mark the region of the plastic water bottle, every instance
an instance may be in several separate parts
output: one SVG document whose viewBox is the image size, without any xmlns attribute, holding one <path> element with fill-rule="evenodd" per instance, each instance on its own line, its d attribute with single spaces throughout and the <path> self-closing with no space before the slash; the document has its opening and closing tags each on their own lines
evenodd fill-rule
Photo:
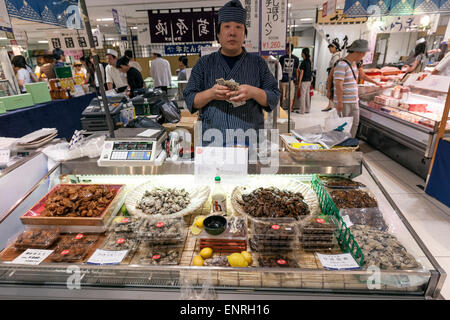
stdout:
<svg viewBox="0 0 450 320">
<path fill-rule="evenodd" d="M 149 104 L 147 98 L 144 98 L 144 114 L 146 115 L 150 115 L 150 111 Z"/>
</svg>

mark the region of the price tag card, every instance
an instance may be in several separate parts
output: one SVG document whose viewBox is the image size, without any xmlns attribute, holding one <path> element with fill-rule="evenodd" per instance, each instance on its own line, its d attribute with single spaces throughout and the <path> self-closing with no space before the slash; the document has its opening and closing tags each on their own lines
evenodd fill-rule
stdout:
<svg viewBox="0 0 450 320">
<path fill-rule="evenodd" d="M 349 216 L 348 215 L 344 215 L 342 218 L 345 223 L 348 229 L 349 228 L 354 225 L 353 224 L 351 221 Z"/>
<path fill-rule="evenodd" d="M 103 265 L 110 264 L 120 264 L 122 261 L 126 256 L 128 252 L 128 250 L 116 251 L 112 251 L 97 249 L 92 255 L 87 262 L 89 264 Z"/>
<path fill-rule="evenodd" d="M 352 257 L 350 253 L 341 254 L 333 255 L 328 255 L 317 253 L 316 254 L 320 261 L 322 265 L 325 269 L 334 270 L 356 270 L 360 268 L 360 267 L 353 257 Z"/>
<path fill-rule="evenodd" d="M 14 260 L 11 262 L 17 264 L 38 265 L 48 257 L 53 251 L 53 250 L 30 249 L 29 249 L 25 251 L 19 256 Z"/>
<path fill-rule="evenodd" d="M 10 159 L 10 150 L 8 149 L 0 149 L 0 165 L 5 165 L 9 163 Z"/>
<path fill-rule="evenodd" d="M 221 176 L 222 181 L 224 177 L 230 178 L 239 177 L 244 180 L 248 172 L 248 148 L 244 147 L 227 147 L 223 148 L 217 147 L 197 147 L 195 151 L 195 178 L 201 181 L 214 181 L 214 176 Z"/>
</svg>

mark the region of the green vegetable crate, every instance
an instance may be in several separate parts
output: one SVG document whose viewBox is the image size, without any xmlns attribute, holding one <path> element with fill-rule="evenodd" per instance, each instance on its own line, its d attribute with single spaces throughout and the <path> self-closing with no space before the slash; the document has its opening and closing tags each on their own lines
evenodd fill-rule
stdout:
<svg viewBox="0 0 450 320">
<path fill-rule="evenodd" d="M 335 235 L 338 241 L 339 246 L 344 253 L 350 253 L 359 265 L 362 267 L 364 262 L 364 256 L 359 246 L 348 228 L 339 213 L 339 209 L 335 205 L 332 199 L 326 190 L 324 186 L 317 176 L 318 175 L 313 175 L 311 183 L 313 189 L 317 195 L 319 200 L 320 207 L 323 214 L 332 216 L 336 219 L 337 229 Z"/>
</svg>

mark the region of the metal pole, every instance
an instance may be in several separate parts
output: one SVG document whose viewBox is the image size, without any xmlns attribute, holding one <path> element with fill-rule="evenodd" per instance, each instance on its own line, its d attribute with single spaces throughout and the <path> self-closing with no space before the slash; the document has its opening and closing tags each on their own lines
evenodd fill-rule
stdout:
<svg viewBox="0 0 450 320">
<path fill-rule="evenodd" d="M 114 131 L 114 126 L 110 112 L 105 90 L 103 78 L 99 66 L 99 57 L 97 54 L 93 56 L 95 69 L 99 84 L 99 88 L 103 103 L 105 114 L 106 121 L 108 126 L 110 138 L 115 138 Z M 81 12 L 83 18 L 86 31 L 91 49 L 95 49 L 95 45 L 93 37 L 90 23 L 86 5 L 84 0 L 79 1 Z"/>
<path fill-rule="evenodd" d="M 131 42 L 132 46 L 133 54 L 133 58 L 136 59 L 136 55 L 135 46 L 133 38 L 132 28 L 130 27 Z"/>
<path fill-rule="evenodd" d="M 290 133 L 290 128 L 291 110 L 291 94 L 290 90 L 291 86 L 292 73 L 290 71 L 288 74 L 288 133 Z M 292 29 L 289 24 L 289 4 L 287 9 L 288 11 L 288 24 L 290 36 L 290 41 L 292 41 Z M 290 51 L 289 58 L 291 61 L 292 57 L 292 52 L 291 47 L 292 47 L 290 42 L 289 41 L 289 47 Z M 294 69 L 295 64 L 294 62 L 293 67 Z"/>
</svg>

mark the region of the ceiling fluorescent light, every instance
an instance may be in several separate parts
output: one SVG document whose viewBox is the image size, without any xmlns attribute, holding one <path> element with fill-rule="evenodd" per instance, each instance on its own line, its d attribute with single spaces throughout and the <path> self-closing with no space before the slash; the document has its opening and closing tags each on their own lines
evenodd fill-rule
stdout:
<svg viewBox="0 0 450 320">
<path fill-rule="evenodd" d="M 97 19 L 95 20 L 99 22 L 110 21 L 114 21 L 114 18 L 99 18 L 101 19 Z"/>
<path fill-rule="evenodd" d="M 304 18 L 300 19 L 300 21 L 311 21 L 314 19 L 312 18 Z"/>
<path fill-rule="evenodd" d="M 48 40 L 40 40 L 42 41 L 38 41 L 38 43 L 45 44 L 49 43 L 48 42 Z"/>
</svg>

